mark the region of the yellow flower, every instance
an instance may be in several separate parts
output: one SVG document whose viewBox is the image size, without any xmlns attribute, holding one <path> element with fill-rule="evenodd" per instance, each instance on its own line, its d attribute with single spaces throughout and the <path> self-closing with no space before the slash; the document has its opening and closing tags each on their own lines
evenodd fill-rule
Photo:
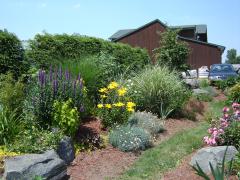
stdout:
<svg viewBox="0 0 240 180">
<path fill-rule="evenodd" d="M 106 95 L 102 95 L 99 97 L 103 98 L 107 98 L 107 96 Z"/>
<path fill-rule="evenodd" d="M 98 104 L 97 107 L 99 108 L 103 108 L 104 107 L 103 104 Z"/>
<path fill-rule="evenodd" d="M 118 95 L 120 96 L 124 96 L 126 94 L 127 90 L 127 89 L 123 87 L 119 89 L 118 90 Z"/>
<path fill-rule="evenodd" d="M 100 88 L 99 91 L 101 93 L 107 93 L 107 88 Z"/>
<path fill-rule="evenodd" d="M 119 102 L 112 105 L 118 107 L 123 107 L 125 104 L 121 102 Z"/>
<path fill-rule="evenodd" d="M 105 104 L 105 107 L 109 109 L 113 108 L 112 107 L 112 105 L 110 104 Z"/>
<path fill-rule="evenodd" d="M 134 109 L 132 108 L 127 108 L 127 111 L 132 112 L 134 112 Z"/>
<path fill-rule="evenodd" d="M 127 102 L 127 108 L 132 108 L 136 106 L 136 104 L 132 102 Z"/>
<path fill-rule="evenodd" d="M 108 85 L 108 89 L 114 89 L 118 87 L 119 86 L 118 83 L 117 83 L 113 81 L 114 82 L 112 82 Z"/>
</svg>

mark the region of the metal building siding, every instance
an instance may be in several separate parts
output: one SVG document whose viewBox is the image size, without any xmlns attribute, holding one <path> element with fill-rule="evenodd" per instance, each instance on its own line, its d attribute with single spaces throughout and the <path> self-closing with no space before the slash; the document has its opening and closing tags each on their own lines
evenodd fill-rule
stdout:
<svg viewBox="0 0 240 180">
<path fill-rule="evenodd" d="M 187 61 L 189 65 L 190 64 L 192 68 L 199 68 L 202 66 L 206 66 L 210 67 L 213 64 L 217 64 L 221 63 L 221 52 L 219 48 L 211 46 L 201 44 L 192 42 L 187 42 L 191 51 L 188 59 Z"/>
<path fill-rule="evenodd" d="M 126 43 L 132 45 L 130 46 L 137 47 L 146 48 L 148 51 L 151 56 L 152 54 L 152 50 L 153 50 L 158 47 L 159 47 L 160 36 L 156 33 L 159 32 L 163 32 L 165 31 L 165 27 L 164 27 L 159 23 L 156 22 L 156 23 L 150 25 L 134 33 L 119 40 L 118 42 Z"/>
</svg>

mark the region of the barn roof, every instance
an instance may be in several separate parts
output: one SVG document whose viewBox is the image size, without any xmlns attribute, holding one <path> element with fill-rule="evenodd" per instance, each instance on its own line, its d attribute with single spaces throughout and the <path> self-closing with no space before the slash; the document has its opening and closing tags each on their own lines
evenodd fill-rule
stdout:
<svg viewBox="0 0 240 180">
<path fill-rule="evenodd" d="M 136 29 L 130 29 L 120 30 L 113 34 L 109 39 L 113 41 L 116 41 L 120 39 L 136 32 L 149 26 L 155 23 L 160 23 L 162 26 L 167 27 L 166 24 L 165 24 L 158 19 L 155 20 L 150 22 Z"/>
<path fill-rule="evenodd" d="M 210 46 L 219 48 L 221 51 L 223 53 L 225 49 L 225 47 L 221 45 L 210 43 L 197 40 L 193 39 L 180 36 L 178 36 L 179 39 L 192 42 L 196 43 Z"/>
<path fill-rule="evenodd" d="M 198 24 L 200 25 L 188 25 L 174 26 L 169 26 L 170 29 L 195 29 L 197 34 L 203 34 L 207 33 L 207 25 L 203 24 Z"/>
</svg>

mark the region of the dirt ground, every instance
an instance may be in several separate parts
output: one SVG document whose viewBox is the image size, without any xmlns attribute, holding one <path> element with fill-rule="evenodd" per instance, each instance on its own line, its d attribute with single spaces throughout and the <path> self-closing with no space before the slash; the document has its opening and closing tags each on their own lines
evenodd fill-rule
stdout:
<svg viewBox="0 0 240 180">
<path fill-rule="evenodd" d="M 118 149 L 114 148 L 109 144 L 106 148 L 102 149 L 98 149 L 94 151 L 87 153 L 88 152 L 81 153 L 77 156 L 71 166 L 68 167 L 68 173 L 73 180 L 92 180 L 113 179 L 120 175 L 134 163 L 138 158 L 139 154 L 130 153 L 122 152 Z M 193 121 L 186 119 L 169 119 L 165 121 L 164 127 L 167 130 L 160 134 L 155 143 L 156 145 L 169 138 L 176 133 L 185 129 L 196 127 L 200 121 Z M 197 114 L 198 118 L 203 116 L 203 110 L 207 107 L 207 103 L 193 102 L 187 105 L 189 110 L 192 108 L 196 108 L 198 110 L 194 110 Z M 99 133 L 101 128 L 100 121 L 95 119 L 85 124 L 88 129 L 92 129 L 91 132 L 95 132 Z"/>
</svg>

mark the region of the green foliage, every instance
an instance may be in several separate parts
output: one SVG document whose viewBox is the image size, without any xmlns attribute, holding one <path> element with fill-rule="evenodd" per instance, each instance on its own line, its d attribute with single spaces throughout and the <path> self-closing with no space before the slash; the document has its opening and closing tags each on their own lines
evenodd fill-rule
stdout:
<svg viewBox="0 0 240 180">
<path fill-rule="evenodd" d="M 0 30 L 0 74 L 4 74 L 9 71 L 14 74 L 14 77 L 17 78 L 23 71 L 25 67 L 24 56 L 24 51 L 20 41 L 17 37 L 17 36 L 5 30 L 4 31 Z"/>
<path fill-rule="evenodd" d="M 235 49 L 229 49 L 227 52 L 227 56 L 226 63 L 235 64 L 240 64 L 240 56 L 237 56 L 237 50 Z"/>
<path fill-rule="evenodd" d="M 131 151 L 144 150 L 149 147 L 151 146 L 151 138 L 150 134 L 143 129 L 138 127 L 122 126 L 121 126 L 111 131 L 109 137 L 109 141 L 113 146 L 118 148 L 123 151 Z"/>
<path fill-rule="evenodd" d="M 229 96 L 228 96 L 231 101 L 236 102 L 240 102 L 240 81 L 239 83 L 232 87 L 229 92 Z"/>
<path fill-rule="evenodd" d="M 207 102 L 211 102 L 213 98 L 212 97 L 211 95 L 204 93 L 200 93 L 202 94 L 195 94 L 194 96 L 197 100 Z"/>
<path fill-rule="evenodd" d="M 233 162 L 233 166 L 232 164 L 233 169 L 233 173 L 238 175 L 238 178 L 240 178 L 240 153 L 236 154 L 236 156 Z"/>
<path fill-rule="evenodd" d="M 80 123 L 79 118 L 78 111 L 76 107 L 73 107 L 73 102 L 71 98 L 65 102 L 54 101 L 53 108 L 53 112 L 54 110 L 53 116 L 54 124 L 56 124 L 62 131 L 68 135 L 74 135 L 76 132 L 78 128 Z"/>
<path fill-rule="evenodd" d="M 187 64 L 186 66 L 188 56 L 190 51 L 189 47 L 188 46 L 185 42 L 179 41 L 177 37 L 179 31 L 177 30 L 172 30 L 168 29 L 168 30 L 160 34 L 161 38 L 160 43 L 160 47 L 154 50 L 155 56 L 158 61 L 159 64 L 168 66 L 171 69 L 175 69 L 181 71 L 187 70 Z"/>
<path fill-rule="evenodd" d="M 200 88 L 208 92 L 208 94 L 212 97 L 216 97 L 218 95 L 215 89 L 211 86 L 207 86 L 207 87 Z"/>
<path fill-rule="evenodd" d="M 22 107 L 25 95 L 24 92 L 24 84 L 18 80 L 19 81 L 15 81 L 13 78 L 13 74 L 9 73 L 5 75 L 0 75 L 0 104 L 5 107 L 9 109 L 11 111 L 17 110 L 18 113 L 21 113 L 21 107 Z"/>
<path fill-rule="evenodd" d="M 212 176 L 213 176 L 215 180 L 224 180 L 226 176 L 226 179 L 228 179 L 231 174 L 232 170 L 232 166 L 233 158 L 230 162 L 230 164 L 226 171 L 225 162 L 225 160 L 228 147 L 227 147 L 224 153 L 224 156 L 222 160 L 221 165 L 219 165 L 214 169 L 212 164 L 210 161 L 209 163 L 211 170 Z M 209 176 L 204 172 L 203 171 L 201 167 L 199 166 L 198 162 L 196 162 L 197 166 L 198 167 L 193 167 L 193 168 L 198 176 L 202 177 L 206 180 L 211 180 L 210 176 Z"/>
<path fill-rule="evenodd" d="M 23 128 L 23 126 L 21 123 L 21 117 L 17 115 L 16 111 L 11 111 L 6 107 L 1 107 L 0 105 L 0 141 L 0 145 L 6 145 L 13 142 L 15 138 Z"/>
<path fill-rule="evenodd" d="M 113 127 L 117 125 L 126 123 L 130 114 L 134 111 L 136 104 L 130 101 L 130 97 L 126 96 L 127 90 L 126 88 L 113 81 L 107 87 L 99 89 L 100 95 L 100 103 L 97 105 L 98 109 L 98 115 L 101 119 L 102 123 L 105 128 L 108 127 Z"/>
<path fill-rule="evenodd" d="M 201 79 L 200 81 L 199 79 L 199 84 L 200 88 L 204 88 L 209 87 L 209 83 L 208 79 Z"/>
<path fill-rule="evenodd" d="M 111 55 L 115 58 L 116 62 L 126 67 L 131 67 L 131 69 L 140 69 L 149 62 L 149 57 L 147 51 L 139 48 L 133 48 L 128 45 L 119 43 L 115 43 L 92 37 L 82 36 L 76 34 L 70 35 L 65 34 L 59 35 L 53 35 L 46 33 L 42 35 L 38 34 L 30 42 L 30 47 L 27 51 L 27 56 L 33 60 L 38 67 L 42 67 L 43 66 L 47 67 L 51 63 L 55 63 L 62 59 L 71 59 L 80 58 L 87 55 L 99 55 L 102 51 L 107 53 L 107 54 Z"/>
<path fill-rule="evenodd" d="M 47 128 L 52 125 L 53 104 L 55 100 L 62 101 L 66 101 L 70 98 L 72 99 L 74 107 L 77 107 L 78 112 L 81 112 L 80 116 L 82 117 L 86 115 L 85 109 L 86 91 L 83 80 L 80 75 L 76 78 L 72 77 L 71 73 L 67 70 L 63 73 L 61 66 L 58 70 L 55 68 L 54 72 L 51 67 L 48 73 L 42 70 L 39 71 L 38 75 L 38 79 L 34 79 L 32 83 L 30 84 L 27 92 L 28 96 L 25 103 L 26 114 L 34 117 L 35 121 L 39 123 L 41 127 Z"/>
<path fill-rule="evenodd" d="M 221 81 L 216 81 L 215 84 L 219 89 L 224 90 L 228 88 L 230 88 L 234 86 L 235 85 L 240 82 L 240 76 L 236 77 L 229 77 L 228 79 Z"/>
<path fill-rule="evenodd" d="M 208 126 L 206 123 L 200 123 L 197 127 L 188 129 L 181 132 L 176 133 L 176 134 L 165 141 L 154 147 L 145 151 L 128 170 L 124 172 L 122 176 L 118 179 L 127 180 L 131 180 L 135 179 L 137 180 L 144 179 L 142 180 L 151 179 L 161 179 L 166 172 L 171 170 L 177 166 L 178 166 L 182 159 L 196 150 L 202 147 L 202 138 L 205 134 Z"/>
<path fill-rule="evenodd" d="M 15 142 L 11 144 L 10 143 L 7 147 L 9 151 L 24 153 L 41 153 L 47 150 L 54 149 L 56 150 L 58 145 L 60 141 L 63 137 L 64 136 L 62 132 L 57 130 L 51 131 L 47 130 L 39 129 L 33 126 L 34 127 L 32 127 L 21 132 L 16 138 Z"/>
<path fill-rule="evenodd" d="M 137 127 L 142 128 L 147 131 L 153 136 L 157 136 L 156 135 L 164 130 L 163 124 L 163 120 L 160 119 L 156 116 L 149 112 L 135 112 L 130 116 L 128 120 L 128 124 L 132 127 Z"/>
<path fill-rule="evenodd" d="M 132 98 L 137 105 L 137 110 L 151 112 L 158 115 L 160 117 L 167 117 L 171 111 L 179 109 L 184 106 L 184 103 L 190 98 L 190 93 L 185 87 L 175 71 L 171 71 L 166 67 L 160 67 L 156 66 L 154 67 L 145 69 L 134 77 L 128 82 L 129 93 Z"/>
<path fill-rule="evenodd" d="M 223 133 L 222 137 L 224 140 L 224 144 L 227 145 L 231 145 L 235 146 L 239 151 L 240 149 L 240 121 L 233 121 L 233 123 L 232 121 L 228 127 L 224 129 L 224 135 Z"/>
</svg>

